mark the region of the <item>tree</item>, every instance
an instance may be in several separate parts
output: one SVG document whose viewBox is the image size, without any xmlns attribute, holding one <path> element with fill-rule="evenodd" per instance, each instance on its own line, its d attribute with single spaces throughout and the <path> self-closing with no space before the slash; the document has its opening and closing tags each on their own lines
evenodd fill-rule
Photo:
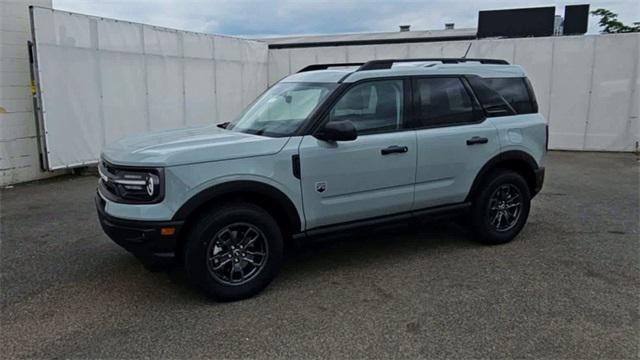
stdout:
<svg viewBox="0 0 640 360">
<path fill-rule="evenodd" d="M 621 33 L 640 32 L 640 22 L 635 22 L 630 26 L 624 24 L 617 19 L 618 14 L 606 9 L 600 8 L 591 12 L 591 14 L 595 16 L 600 16 L 599 25 L 603 28 L 600 33 Z"/>
</svg>

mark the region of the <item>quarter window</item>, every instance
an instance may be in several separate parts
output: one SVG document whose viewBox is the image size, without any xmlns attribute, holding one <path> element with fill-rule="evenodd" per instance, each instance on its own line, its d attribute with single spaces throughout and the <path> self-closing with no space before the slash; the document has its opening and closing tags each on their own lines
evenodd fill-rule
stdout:
<svg viewBox="0 0 640 360">
<path fill-rule="evenodd" d="M 470 95 L 459 78 L 425 78 L 416 80 L 416 93 L 418 108 L 418 112 L 417 116 L 422 126 L 443 126 L 474 122 L 477 118 Z"/>
<path fill-rule="evenodd" d="M 472 76 L 467 78 L 474 92 L 482 106 L 485 112 L 486 116 L 491 117 L 507 116 L 516 114 L 516 112 L 508 101 L 490 86 L 483 78 Z"/>
<path fill-rule="evenodd" d="M 401 128 L 403 116 L 403 80 L 385 80 L 383 81 L 374 81 L 361 84 L 355 86 L 349 90 L 343 96 L 334 106 L 329 115 L 329 121 L 337 121 L 348 120 L 352 122 L 360 135 L 370 133 L 393 131 Z"/>
<path fill-rule="evenodd" d="M 487 78 L 484 79 L 488 86 L 499 93 L 513 108 L 517 114 L 521 114 L 534 113 L 533 102 L 532 102 L 524 78 Z"/>
</svg>

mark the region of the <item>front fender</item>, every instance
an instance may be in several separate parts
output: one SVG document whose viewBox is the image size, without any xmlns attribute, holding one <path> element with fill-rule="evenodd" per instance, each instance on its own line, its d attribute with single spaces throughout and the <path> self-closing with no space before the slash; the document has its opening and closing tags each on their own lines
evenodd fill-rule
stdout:
<svg viewBox="0 0 640 360">
<path fill-rule="evenodd" d="M 291 199 L 291 192 L 284 185 L 266 177 L 245 174 L 241 175 L 228 176 L 215 179 L 202 184 L 189 192 L 186 197 L 187 199 L 175 213 L 172 220 L 176 221 L 180 220 L 184 220 L 196 209 L 202 205 L 216 198 L 237 192 L 238 193 L 258 193 L 276 201 L 283 207 L 289 216 L 295 218 L 296 227 L 300 229 L 304 219 L 301 215 L 303 210 Z"/>
</svg>

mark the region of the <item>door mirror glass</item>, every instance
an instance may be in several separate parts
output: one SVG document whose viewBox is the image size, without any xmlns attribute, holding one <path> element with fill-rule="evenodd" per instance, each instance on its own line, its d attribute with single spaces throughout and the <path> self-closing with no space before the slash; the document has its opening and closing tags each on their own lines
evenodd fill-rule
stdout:
<svg viewBox="0 0 640 360">
<path fill-rule="evenodd" d="M 357 139 L 357 131 L 353 123 L 349 120 L 343 120 L 339 121 L 331 121 L 327 123 L 313 135 L 317 138 L 324 141 L 351 141 Z"/>
</svg>

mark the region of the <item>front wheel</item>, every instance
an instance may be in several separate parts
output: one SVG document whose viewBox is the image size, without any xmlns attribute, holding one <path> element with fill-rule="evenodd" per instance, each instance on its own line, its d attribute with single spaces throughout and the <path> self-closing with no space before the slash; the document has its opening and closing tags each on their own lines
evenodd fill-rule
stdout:
<svg viewBox="0 0 640 360">
<path fill-rule="evenodd" d="M 475 236 L 479 241 L 489 244 L 502 244 L 513 240 L 523 228 L 527 220 L 530 208 L 530 193 L 527 183 L 521 175 L 512 171 L 502 170 L 493 173 L 484 184 L 473 200 L 471 215 L 472 228 Z"/>
<path fill-rule="evenodd" d="M 210 211 L 201 217 L 190 232 L 185 247 L 185 267 L 188 277 L 210 297 L 220 301 L 233 301 L 250 297 L 262 291 L 276 275 L 282 263 L 283 241 L 279 227 L 273 218 L 262 208 L 249 203 L 236 203 L 223 206 Z"/>
</svg>

